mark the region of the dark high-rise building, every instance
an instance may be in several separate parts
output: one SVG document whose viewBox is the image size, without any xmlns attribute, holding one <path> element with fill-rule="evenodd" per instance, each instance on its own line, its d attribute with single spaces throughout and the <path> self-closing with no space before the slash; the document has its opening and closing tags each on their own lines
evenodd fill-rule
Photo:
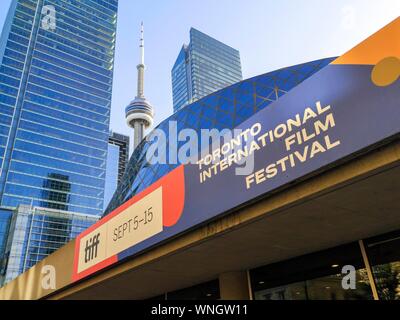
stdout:
<svg viewBox="0 0 400 320">
<path fill-rule="evenodd" d="M 129 136 L 127 136 L 113 132 L 111 132 L 109 139 L 107 162 L 104 205 L 105 209 L 108 204 L 117 188 L 118 185 L 121 181 L 126 169 L 128 163 L 129 157 L 129 145 L 130 141 Z"/>
<path fill-rule="evenodd" d="M 192 102 L 193 102 L 214 92 L 242 80 L 242 74 L 240 56 L 239 51 L 193 28 L 190 31 L 190 44 L 183 46 L 179 54 L 172 71 L 173 104 L 175 112 Z"/>
</svg>

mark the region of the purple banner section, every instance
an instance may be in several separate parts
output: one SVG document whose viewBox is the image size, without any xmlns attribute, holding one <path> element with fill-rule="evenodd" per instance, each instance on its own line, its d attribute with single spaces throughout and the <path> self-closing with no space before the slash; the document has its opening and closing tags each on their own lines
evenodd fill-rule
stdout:
<svg viewBox="0 0 400 320">
<path fill-rule="evenodd" d="M 185 165 L 185 204 L 181 219 L 173 226 L 166 229 L 161 233 L 119 254 L 119 260 L 131 256 L 212 219 L 259 197 L 264 196 L 295 181 L 306 177 L 328 166 L 332 166 L 344 159 L 350 157 L 379 143 L 383 143 L 389 139 L 398 139 L 400 130 L 400 80 L 386 87 L 378 87 L 371 82 L 372 65 L 329 65 L 312 77 L 308 79 L 267 108 L 259 112 L 236 128 L 244 132 L 240 143 L 239 138 L 230 144 L 236 147 L 236 157 L 231 155 L 209 165 L 210 156 L 222 154 L 227 150 L 228 146 L 205 157 L 199 165 Z M 248 162 L 254 159 L 254 166 L 244 175 L 239 175 L 236 169 L 242 166 L 235 163 L 240 157 L 244 159 L 246 154 Z M 250 144 L 250 135 L 253 140 Z"/>
</svg>

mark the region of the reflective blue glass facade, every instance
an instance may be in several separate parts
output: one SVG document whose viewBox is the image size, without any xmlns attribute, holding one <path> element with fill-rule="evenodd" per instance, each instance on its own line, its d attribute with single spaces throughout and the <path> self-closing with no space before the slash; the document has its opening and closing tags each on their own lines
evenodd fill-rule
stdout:
<svg viewBox="0 0 400 320">
<path fill-rule="evenodd" d="M 190 44 L 183 46 L 172 70 L 172 81 L 173 95 L 174 113 L 188 104 L 216 91 L 242 80 L 240 52 L 193 28 L 190 31 Z"/>
<path fill-rule="evenodd" d="M 36 264 L 50 254 L 54 252 L 76 237 L 86 229 L 98 220 L 97 216 L 78 214 L 52 209 L 33 208 L 29 206 L 21 205 L 13 212 L 10 231 L 3 261 L 4 268 L 0 274 L 0 283 L 7 283 Z"/>
<path fill-rule="evenodd" d="M 0 206 L 7 208 L 15 208 L 20 204 L 24 204 L 98 216 L 102 213 L 103 205 L 111 100 L 117 15 L 117 0 L 13 0 L 1 38 L 0 53 Z M 55 9 L 55 28 L 46 28 L 44 24 L 50 6 Z"/>
<path fill-rule="evenodd" d="M 0 271 L 1 269 L 1 263 L 2 257 L 4 253 L 7 242 L 7 238 L 11 220 L 12 215 L 12 211 L 6 210 L 1 210 L 0 208 Z"/>
<path fill-rule="evenodd" d="M 185 107 L 161 123 L 157 128 L 169 135 L 169 124 L 174 121 L 177 125 L 177 132 L 187 128 L 196 130 L 200 134 L 201 129 L 232 129 L 257 112 L 267 107 L 273 102 L 277 100 L 293 88 L 330 63 L 335 58 L 328 58 L 278 70 L 240 82 L 205 97 Z M 130 160 L 124 176 L 105 213 L 109 213 L 177 167 L 181 165 L 179 161 L 175 164 L 150 164 L 147 159 L 146 153 L 150 145 L 145 139 L 135 150 Z M 167 152 L 166 158 L 169 159 L 169 144 L 173 137 L 167 137 L 166 141 L 159 141 L 159 149 Z M 177 143 L 178 150 L 187 142 Z"/>
<path fill-rule="evenodd" d="M 117 187 L 118 183 L 118 173 L 119 151 L 119 147 L 115 145 L 109 144 L 108 148 L 107 167 L 106 173 L 105 192 L 104 205 L 107 206 L 113 195 Z"/>
</svg>

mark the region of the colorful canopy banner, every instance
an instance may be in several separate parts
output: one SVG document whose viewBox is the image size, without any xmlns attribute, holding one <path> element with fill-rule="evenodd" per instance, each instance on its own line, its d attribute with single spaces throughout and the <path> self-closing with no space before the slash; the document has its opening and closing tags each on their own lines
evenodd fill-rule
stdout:
<svg viewBox="0 0 400 320">
<path fill-rule="evenodd" d="M 260 111 L 236 128 L 241 134 L 232 138 L 219 149 L 205 155 L 198 163 L 181 166 L 126 203 L 79 236 L 76 242 L 73 281 L 77 281 L 115 263 L 134 256 L 184 232 L 208 222 L 261 197 L 266 197 L 273 192 L 354 157 L 377 146 L 399 138 L 400 122 L 400 17 L 390 24 L 300 84 L 268 107 Z M 250 169 L 244 174 L 237 171 L 243 160 L 251 164 Z"/>
</svg>

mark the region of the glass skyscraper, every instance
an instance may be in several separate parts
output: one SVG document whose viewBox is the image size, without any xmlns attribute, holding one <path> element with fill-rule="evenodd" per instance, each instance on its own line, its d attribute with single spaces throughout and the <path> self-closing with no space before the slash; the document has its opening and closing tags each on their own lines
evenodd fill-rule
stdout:
<svg viewBox="0 0 400 320">
<path fill-rule="evenodd" d="M 108 145 L 118 0 L 12 0 L 0 39 L 0 264 L 1 279 L 9 281 L 63 245 L 99 219 L 103 211 L 104 194 Z"/>
<path fill-rule="evenodd" d="M 173 67 L 172 72 L 172 83 L 174 112 L 176 112 L 185 106 L 212 93 L 242 80 L 241 64 L 239 51 L 191 27 L 190 34 L 190 44 L 183 46 Z"/>
<path fill-rule="evenodd" d="M 13 209 L 22 204 L 99 216 L 103 209 L 104 190 L 109 129 L 117 14 L 117 0 L 13 0 L 2 33 L 0 47 L 0 207 Z"/>
</svg>

